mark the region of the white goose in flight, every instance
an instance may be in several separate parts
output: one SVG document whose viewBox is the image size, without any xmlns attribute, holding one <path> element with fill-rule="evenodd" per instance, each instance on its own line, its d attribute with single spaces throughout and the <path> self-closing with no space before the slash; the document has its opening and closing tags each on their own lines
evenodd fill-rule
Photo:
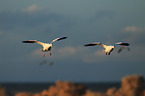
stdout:
<svg viewBox="0 0 145 96">
<path fill-rule="evenodd" d="M 127 46 L 131 45 L 128 43 L 120 42 L 113 44 L 115 45 L 110 45 L 108 46 L 99 42 L 97 42 L 95 43 L 86 44 L 83 46 L 87 46 L 85 47 L 90 46 L 100 45 L 104 47 L 105 48 L 104 52 L 105 50 L 105 55 L 108 55 L 106 54 L 110 55 L 110 54 L 114 49 L 116 45 Z"/>
<path fill-rule="evenodd" d="M 47 52 L 49 51 L 49 55 L 51 55 L 51 48 L 53 47 L 53 43 L 56 41 L 63 40 L 61 39 L 66 39 L 68 37 L 62 37 L 54 39 L 51 43 L 44 43 L 36 40 L 32 40 L 22 41 L 24 43 L 37 43 L 41 45 L 42 45 L 43 49 L 40 50 L 43 52 Z M 43 57 L 46 55 L 43 53 Z"/>
</svg>

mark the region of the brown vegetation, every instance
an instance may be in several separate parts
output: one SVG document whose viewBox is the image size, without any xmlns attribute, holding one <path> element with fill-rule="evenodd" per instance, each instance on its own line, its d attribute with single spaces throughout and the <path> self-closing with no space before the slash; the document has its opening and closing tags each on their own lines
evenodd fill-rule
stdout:
<svg viewBox="0 0 145 96">
<path fill-rule="evenodd" d="M 110 96 L 110 95 L 113 96 L 145 96 L 145 91 L 143 90 L 143 86 L 144 80 L 142 76 L 137 75 L 133 75 L 131 76 L 127 76 L 122 79 L 122 83 L 121 88 L 117 90 L 116 88 L 112 88 L 108 89 L 106 94 Z"/>
<path fill-rule="evenodd" d="M 5 88 L 2 88 L 1 84 L 0 86 L 0 96 L 7 96 Z"/>
<path fill-rule="evenodd" d="M 33 94 L 28 92 L 21 92 L 19 93 L 18 93 L 14 96 L 33 96 Z"/>
<path fill-rule="evenodd" d="M 50 86 L 48 90 L 43 90 L 42 92 L 33 94 L 34 93 L 24 92 L 20 92 L 14 95 L 17 96 L 145 96 L 145 90 L 143 89 L 143 85 L 144 81 L 143 77 L 138 75 L 133 75 L 131 76 L 127 76 L 122 79 L 122 81 L 121 88 L 118 89 L 114 87 L 113 88 L 109 88 L 106 92 L 107 93 L 96 92 L 90 91 L 92 90 L 86 89 L 87 88 L 83 85 L 79 84 L 75 84 L 71 82 L 57 81 L 55 86 Z M 6 93 L 5 89 L 0 87 L 0 96 L 7 96 Z"/>
<path fill-rule="evenodd" d="M 33 94 L 25 92 L 18 93 L 14 96 L 81 96 L 85 94 L 86 90 L 85 86 L 77 84 L 75 84 L 71 82 L 57 81 L 56 84 L 56 86 L 49 86 L 51 87 L 47 90 L 44 90 L 40 93 Z"/>
</svg>

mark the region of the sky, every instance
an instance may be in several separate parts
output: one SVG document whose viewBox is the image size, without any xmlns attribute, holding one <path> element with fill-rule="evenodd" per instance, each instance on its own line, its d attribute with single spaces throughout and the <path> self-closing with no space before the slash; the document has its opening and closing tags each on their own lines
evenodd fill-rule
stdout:
<svg viewBox="0 0 145 96">
<path fill-rule="evenodd" d="M 79 82 L 112 82 L 120 81 L 124 76 L 136 74 L 140 75 L 145 76 L 145 70 L 144 72 L 145 64 L 145 37 L 145 1 L 143 0 L 86 0 L 0 0 L 0 57 L 0 82 L 54 82 L 58 80 L 70 81 Z M 104 50 L 102 46 L 84 47 L 84 44 L 92 43 L 93 42 L 100 42 L 108 45 L 113 44 L 117 42 L 128 42 L 130 45 L 130 51 L 124 50 L 119 54 L 117 52 L 119 48 L 117 46 L 110 56 L 106 56 L 103 50 Z M 47 52 L 44 58 L 42 57 L 41 46 L 37 44 L 25 44 L 21 41 L 28 40 L 39 40 L 45 42 L 50 42 L 54 39 L 63 36 L 67 36 L 68 38 L 64 40 L 55 42 L 52 51 L 52 57 Z"/>
</svg>

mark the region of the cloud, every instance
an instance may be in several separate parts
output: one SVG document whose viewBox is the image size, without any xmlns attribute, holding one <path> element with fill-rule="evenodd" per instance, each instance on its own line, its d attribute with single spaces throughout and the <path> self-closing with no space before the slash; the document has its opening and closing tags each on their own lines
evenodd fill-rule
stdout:
<svg viewBox="0 0 145 96">
<path fill-rule="evenodd" d="M 67 58 L 71 56 L 76 54 L 77 50 L 78 49 L 71 46 L 66 46 L 64 47 L 59 48 L 53 47 L 51 53 L 52 51 L 52 56 L 49 58 L 54 59 L 62 59 Z M 39 58 L 42 53 L 40 49 L 39 47 L 39 49 L 35 49 L 30 55 L 34 58 Z M 45 56 L 49 55 L 47 53 L 49 52 L 44 53 L 47 54 Z"/>
<path fill-rule="evenodd" d="M 54 60 L 73 60 L 71 61 L 75 60 L 73 61 L 78 60 L 80 60 L 85 63 L 89 63 L 100 62 L 108 61 L 109 58 L 113 58 L 114 56 L 114 54 L 111 55 L 113 56 L 106 56 L 103 51 L 103 49 L 96 50 L 98 49 L 95 50 L 97 51 L 91 50 L 91 48 L 87 48 L 80 46 L 75 46 L 77 47 L 71 46 L 63 46 L 65 47 L 58 48 L 54 47 L 53 49 L 52 47 L 52 56 L 48 56 L 50 55 L 46 52 L 45 54 L 46 58 L 48 57 L 49 59 Z M 42 51 L 41 53 L 40 49 L 35 49 L 31 54 L 30 52 L 30 56 L 31 60 L 37 59 L 38 60 L 41 56 L 42 58 Z"/>
<path fill-rule="evenodd" d="M 140 27 L 132 26 L 128 26 L 124 28 L 123 31 L 126 32 L 140 32 L 145 31 L 145 27 Z"/>
<path fill-rule="evenodd" d="M 50 56 L 49 55 L 46 51 L 45 55 L 46 54 L 45 56 L 48 57 L 49 56 L 49 57 L 49 59 L 56 60 L 62 59 L 60 60 L 65 59 L 72 59 L 79 60 L 77 59 L 82 60 L 83 60 L 84 56 L 88 55 L 87 54 L 87 49 L 83 47 L 79 46 L 75 47 L 71 46 L 66 46 L 59 48 L 53 47 L 52 50 L 52 56 Z M 40 58 L 40 55 L 42 55 L 42 51 L 41 53 L 40 49 L 35 49 L 34 51 L 30 53 L 30 57 L 32 58 L 32 57 L 36 59 Z"/>
<path fill-rule="evenodd" d="M 81 57 L 83 54 L 85 50 L 83 47 L 77 46 L 78 47 L 70 46 L 64 46 L 66 47 L 62 47 L 57 49 L 58 48 L 54 48 L 52 49 L 52 53 L 54 53 L 54 57 L 53 55 L 52 59 L 70 59 L 74 58 L 75 59 L 79 59 L 83 58 Z M 53 50 L 54 49 L 54 51 Z"/>
<path fill-rule="evenodd" d="M 107 57 L 108 57 L 110 56 L 106 56 L 103 51 L 102 49 L 97 50 L 96 48 L 96 51 L 92 51 L 92 52 L 87 51 L 85 55 L 84 53 L 83 59 L 82 57 L 83 62 L 87 63 L 91 63 L 100 62 L 108 61 Z M 88 50 L 90 50 L 89 48 Z"/>
<path fill-rule="evenodd" d="M 99 62 L 102 61 L 107 60 L 105 57 L 104 53 L 102 49 L 96 51 L 89 49 L 91 48 L 86 48 L 82 46 L 75 46 L 77 47 L 71 46 L 66 46 L 55 50 L 55 53 L 53 57 L 51 58 L 56 59 L 66 59 L 77 60 L 81 60 L 82 62 L 89 63 Z"/>
<path fill-rule="evenodd" d="M 104 55 L 104 51 L 102 49 L 100 50 L 96 50 L 98 51 L 94 52 L 94 56 L 103 56 Z"/>
<path fill-rule="evenodd" d="M 49 58 L 49 60 L 67 60 L 65 61 L 69 60 L 74 61 L 80 60 L 81 62 L 88 63 L 104 62 L 113 61 L 118 61 L 118 62 L 123 59 L 124 60 L 126 60 L 134 58 L 133 60 L 139 60 L 137 61 L 142 60 L 143 62 L 144 58 L 143 60 L 144 55 L 142 50 L 144 49 L 144 46 L 139 46 L 135 45 L 132 47 L 133 46 L 129 46 L 131 50 L 132 51 L 124 51 L 119 54 L 117 53 L 118 47 L 116 48 L 115 49 L 111 54 L 106 56 L 105 53 L 104 53 L 102 48 L 100 49 L 98 49 L 86 48 L 82 46 L 66 46 L 58 48 L 54 47 L 52 49 L 52 56 L 48 56 L 50 55 L 46 52 L 45 55 L 46 57 L 44 58 Z M 42 54 L 44 54 L 39 50 L 42 48 L 37 49 L 33 50 L 34 51 L 30 53 L 29 58 L 29 59 L 33 60 L 37 60 L 41 58 L 42 58 Z M 130 58 L 131 57 L 133 58 Z"/>
<path fill-rule="evenodd" d="M 145 26 L 143 27 L 132 26 L 128 26 L 124 28 L 123 27 L 122 32 L 124 34 L 122 34 L 125 38 L 123 39 L 127 42 L 129 42 L 139 46 L 140 45 L 144 45 L 145 37 L 144 39 L 145 31 Z"/>
<path fill-rule="evenodd" d="M 67 47 L 61 48 L 59 49 L 58 52 L 60 54 L 63 56 L 72 55 L 76 53 L 77 51 L 77 49 L 76 48 L 69 46 L 65 46 Z"/>
<path fill-rule="evenodd" d="M 33 57 L 37 57 L 42 54 L 41 50 L 39 49 L 35 49 L 31 54 Z"/>
<path fill-rule="evenodd" d="M 58 32 L 58 34 L 65 34 L 59 32 L 66 32 L 66 30 L 70 30 L 71 27 L 74 26 L 74 21 L 76 20 L 72 20 L 65 15 L 65 16 L 62 15 L 57 13 L 51 12 L 50 13 L 47 9 L 46 11 L 46 7 L 40 8 L 39 6 L 35 5 L 36 6 L 32 5 L 34 6 L 23 9 L 23 11 L 9 12 L 0 12 L 0 17 L 1 15 L 0 22 L 1 20 L 0 25 L 1 25 L 0 28 L 1 30 L 8 31 L 12 32 L 12 31 L 16 33 L 17 31 L 17 33 L 21 31 L 21 34 L 25 33 L 24 35 L 30 34 L 29 35 L 30 37 L 30 35 L 35 33 L 35 36 L 39 36 L 37 35 L 38 33 L 40 38 L 40 35 L 44 35 L 44 33 L 46 34 L 56 32 L 54 33 Z M 43 34 L 40 34 L 40 32 L 42 33 L 43 31 Z M 31 10 L 32 12 L 30 12 L 30 8 Z M 32 11 L 33 8 L 34 11 Z"/>
<path fill-rule="evenodd" d="M 31 13 L 39 11 L 43 11 L 41 10 L 45 9 L 37 5 L 34 4 L 28 7 L 23 9 L 24 12 L 28 12 Z"/>
</svg>

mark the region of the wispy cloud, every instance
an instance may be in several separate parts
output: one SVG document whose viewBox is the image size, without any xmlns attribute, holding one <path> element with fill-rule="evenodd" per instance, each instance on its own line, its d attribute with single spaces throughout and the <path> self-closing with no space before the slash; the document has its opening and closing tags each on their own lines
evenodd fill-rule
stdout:
<svg viewBox="0 0 145 96">
<path fill-rule="evenodd" d="M 66 56 L 76 54 L 77 50 L 76 48 L 69 46 L 65 46 L 67 47 L 61 48 L 59 49 L 58 52 L 60 54 L 63 56 Z"/>
<path fill-rule="evenodd" d="M 144 39 L 145 31 L 145 25 L 144 27 L 140 27 L 139 25 L 139 27 L 135 26 L 128 26 L 124 28 L 123 27 L 122 32 L 125 36 L 124 40 L 130 42 L 135 43 L 133 44 L 139 45 L 139 44 L 143 45 L 144 43 L 145 37 Z"/>
<path fill-rule="evenodd" d="M 23 10 L 22 8 L 23 12 L 27 12 L 31 13 L 44 10 L 46 8 L 42 7 L 41 7 L 35 4 L 32 5 L 27 7 L 28 8 L 23 8 Z"/>
<path fill-rule="evenodd" d="M 54 51 L 55 55 L 51 58 L 56 59 L 57 58 L 58 59 L 62 59 L 75 58 L 77 57 L 77 59 L 81 59 L 83 54 L 85 50 L 83 47 L 77 46 L 78 47 L 70 46 L 64 46 L 66 47 L 58 48 L 59 49 L 54 48 Z"/>
<path fill-rule="evenodd" d="M 101 49 L 102 50 L 98 50 L 95 52 L 94 53 L 95 56 L 103 56 L 104 55 L 104 51 Z"/>
<path fill-rule="evenodd" d="M 45 56 L 52 60 L 80 60 L 85 63 L 103 62 L 111 60 L 118 54 L 114 52 L 111 56 L 106 56 L 103 51 L 103 49 L 100 49 L 95 51 L 93 50 L 92 52 L 91 48 L 87 48 L 80 46 L 72 47 L 74 46 L 67 46 L 59 48 L 54 47 L 52 50 L 52 56 L 49 56 L 49 55 L 47 52 Z M 42 51 L 41 53 L 40 49 L 37 49 L 33 51 L 30 55 L 30 57 L 33 59 L 31 60 L 37 59 L 41 57 L 42 57 Z"/>
<path fill-rule="evenodd" d="M 83 55 L 85 56 L 82 57 L 83 62 L 87 63 L 91 63 L 100 62 L 108 61 L 108 57 L 109 59 L 110 57 L 105 55 L 103 51 L 103 49 L 96 49 L 96 51 L 88 51 L 92 49 L 89 48 L 86 52 L 87 53 Z"/>
<path fill-rule="evenodd" d="M 58 59 L 56 60 L 63 59 L 71 59 L 69 58 L 78 59 L 82 59 L 85 54 L 88 54 L 86 53 L 87 51 L 86 50 L 88 49 L 79 46 L 75 47 L 71 46 L 63 46 L 65 47 L 58 48 L 54 47 L 53 49 L 52 47 L 52 56 L 49 56 L 50 59 L 54 60 Z M 37 59 L 41 56 L 39 55 L 42 55 L 42 51 L 41 53 L 40 49 L 35 49 L 34 51 L 30 53 L 30 56 Z M 47 52 L 46 55 L 47 56 L 48 56 Z"/>
<path fill-rule="evenodd" d="M 54 59 L 61 59 L 68 58 L 73 55 L 75 55 L 75 54 L 77 50 L 77 49 L 71 46 L 64 46 L 66 47 L 56 48 L 57 47 L 52 48 L 52 56 L 49 58 Z M 30 55 L 35 58 L 39 58 L 40 56 L 41 54 L 42 56 L 42 53 L 40 49 L 42 48 L 38 49 L 35 49 Z M 46 53 L 46 57 L 48 55 L 46 51 L 45 55 Z"/>
<path fill-rule="evenodd" d="M 141 27 L 133 26 L 128 26 L 124 28 L 123 31 L 126 32 L 140 32 L 145 31 L 145 27 Z"/>
<path fill-rule="evenodd" d="M 37 58 L 35 57 L 39 57 L 42 53 L 40 49 L 35 49 L 31 54 L 31 56 Z"/>
</svg>

